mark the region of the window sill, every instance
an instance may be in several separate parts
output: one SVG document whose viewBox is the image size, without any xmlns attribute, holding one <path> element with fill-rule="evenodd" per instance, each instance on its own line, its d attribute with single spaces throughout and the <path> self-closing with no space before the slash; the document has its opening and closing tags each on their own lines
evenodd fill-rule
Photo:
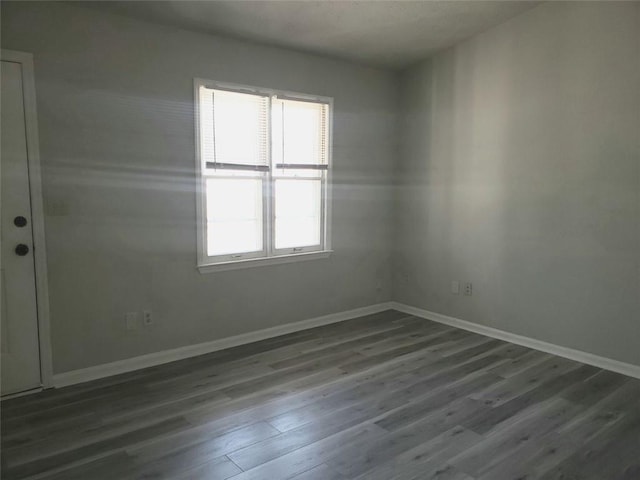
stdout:
<svg viewBox="0 0 640 480">
<path fill-rule="evenodd" d="M 297 262 L 314 260 L 328 258 L 333 251 L 331 250 L 320 251 L 283 255 L 271 257 L 255 258 L 233 261 L 208 264 L 199 265 L 198 269 L 201 274 L 213 273 L 217 272 L 257 267 L 283 264 Z"/>
</svg>

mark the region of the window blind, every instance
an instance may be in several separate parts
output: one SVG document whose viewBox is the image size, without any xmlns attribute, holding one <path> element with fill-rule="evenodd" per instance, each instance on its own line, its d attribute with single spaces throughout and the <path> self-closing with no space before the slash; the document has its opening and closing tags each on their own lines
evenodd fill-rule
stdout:
<svg viewBox="0 0 640 480">
<path fill-rule="evenodd" d="M 312 170 L 326 170 L 328 166 L 328 105 L 323 103 L 309 102 L 278 98 L 273 98 L 272 103 L 272 133 L 273 137 L 272 150 L 273 161 L 276 168 L 281 169 Z"/>
<path fill-rule="evenodd" d="M 206 168 L 217 169 L 268 171 L 268 147 L 269 97 L 257 94 L 234 92 L 203 87 L 201 94 L 201 115 L 203 138 L 203 156 L 206 163 Z"/>
</svg>

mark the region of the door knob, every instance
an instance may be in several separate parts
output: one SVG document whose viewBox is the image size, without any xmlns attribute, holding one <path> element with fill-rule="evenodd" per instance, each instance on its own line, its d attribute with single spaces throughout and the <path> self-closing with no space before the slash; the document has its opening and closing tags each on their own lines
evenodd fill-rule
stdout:
<svg viewBox="0 0 640 480">
<path fill-rule="evenodd" d="M 15 253 L 19 256 L 25 256 L 29 252 L 29 248 L 27 245 L 23 244 L 18 244 L 15 248 Z"/>
<path fill-rule="evenodd" d="M 16 216 L 14 219 L 14 225 L 18 227 L 23 227 L 27 225 L 27 220 L 25 217 L 21 216 Z"/>
</svg>

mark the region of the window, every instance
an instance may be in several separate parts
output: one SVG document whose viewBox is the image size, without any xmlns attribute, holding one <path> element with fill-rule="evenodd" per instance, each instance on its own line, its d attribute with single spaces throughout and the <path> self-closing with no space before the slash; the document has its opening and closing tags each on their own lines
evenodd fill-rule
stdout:
<svg viewBox="0 0 640 480">
<path fill-rule="evenodd" d="M 329 251 L 328 225 L 329 221 L 328 195 L 330 167 L 330 131 L 331 99 L 307 96 L 251 87 L 227 85 L 196 79 L 195 86 L 197 142 L 198 246 L 198 266 L 203 271 L 326 257 Z"/>
</svg>

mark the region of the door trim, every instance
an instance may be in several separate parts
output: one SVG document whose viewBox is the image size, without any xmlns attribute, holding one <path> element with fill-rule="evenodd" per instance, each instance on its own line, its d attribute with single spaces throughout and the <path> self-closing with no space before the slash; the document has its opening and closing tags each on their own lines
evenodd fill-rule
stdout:
<svg viewBox="0 0 640 480">
<path fill-rule="evenodd" d="M 34 77 L 33 55 L 29 53 L 2 49 L 0 55 L 2 61 L 7 61 L 22 64 L 22 80 L 25 116 L 25 124 L 31 207 L 32 229 L 34 245 L 33 249 L 36 281 L 36 298 L 37 306 L 41 385 L 44 389 L 53 387 L 53 377 L 48 284 L 43 202 L 42 197 L 41 167 L 40 163 L 35 84 Z"/>
</svg>

